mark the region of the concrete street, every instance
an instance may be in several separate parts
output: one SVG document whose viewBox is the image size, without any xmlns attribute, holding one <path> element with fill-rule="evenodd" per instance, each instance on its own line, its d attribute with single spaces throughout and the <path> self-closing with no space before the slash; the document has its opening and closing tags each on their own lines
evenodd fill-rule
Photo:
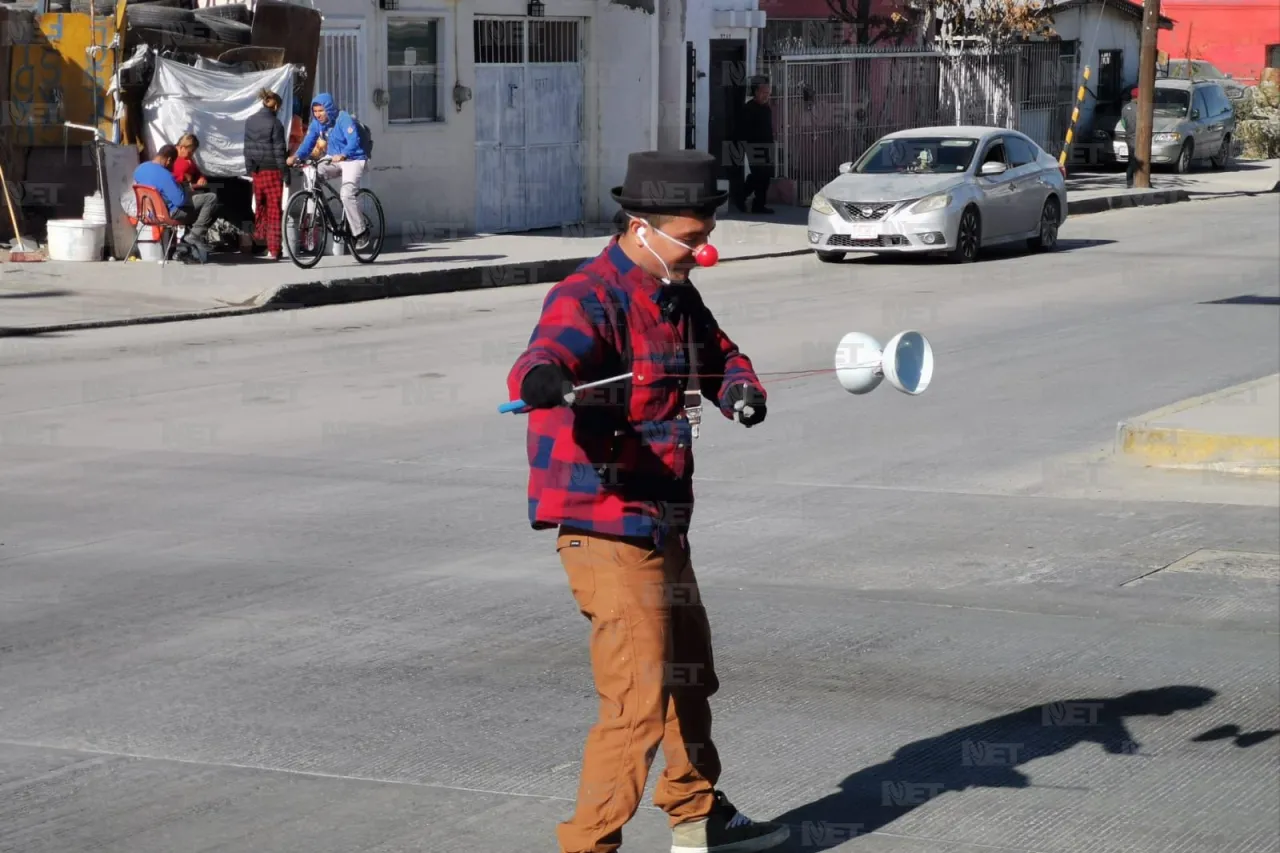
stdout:
<svg viewBox="0 0 1280 853">
<path fill-rule="evenodd" d="M 807 256 L 737 263 L 698 273 L 708 304 L 762 373 L 771 392 L 769 418 L 751 431 L 713 415 L 700 438 L 693 552 L 712 621 L 721 691 L 714 701 L 726 794 L 749 815 L 792 823 L 791 851 L 857 853 L 1266 853 L 1280 850 L 1280 492 L 1275 483 L 1141 469 L 1109 456 L 1118 421 L 1280 370 L 1280 201 L 1275 195 L 1099 213 L 1066 224 L 1061 252 L 1034 256 L 1002 251 L 975 265 L 860 260 L 829 266 Z M 510 362 L 526 343 L 546 285 L 429 296 L 177 323 L 0 339 L 0 843 L 2 853 L 455 853 L 554 853 L 554 825 L 571 811 L 583 738 L 596 713 L 583 618 L 575 610 L 550 534 L 526 524 L 524 418 L 496 414 Z M 938 359 L 933 387 L 915 399 L 884 385 L 866 398 L 846 395 L 830 373 L 796 378 L 767 374 L 829 368 L 840 336 L 855 329 L 886 339 L 905 327 L 926 333 Z M 667 851 L 664 815 L 646 805 L 626 831 L 623 851 Z"/>
<path fill-rule="evenodd" d="M 74 263 L 68 262 L 0 263 L 0 336 L 33 330 L 52 331 L 165 317 L 241 312 L 269 304 L 288 307 L 477 289 L 500 288 L 555 281 L 603 248 L 616 231 L 611 221 L 520 234 L 470 235 L 460 232 L 458 222 L 389 222 L 390 232 L 405 235 L 392 239 L 374 264 L 361 264 L 349 255 L 323 258 L 315 268 L 303 271 L 288 260 L 274 263 L 235 254 L 220 253 L 207 265 L 130 262 Z M 1069 179 L 1070 206 L 1082 214 L 1120 207 L 1273 192 L 1280 184 L 1280 160 L 1241 161 L 1227 171 L 1204 169 L 1184 175 L 1156 172 L 1152 190 L 1125 190 L 1123 169 L 1075 174 Z M 723 261 L 807 252 L 807 207 L 778 207 L 774 216 L 742 215 L 726 205 L 719 218 L 718 245 Z"/>
</svg>

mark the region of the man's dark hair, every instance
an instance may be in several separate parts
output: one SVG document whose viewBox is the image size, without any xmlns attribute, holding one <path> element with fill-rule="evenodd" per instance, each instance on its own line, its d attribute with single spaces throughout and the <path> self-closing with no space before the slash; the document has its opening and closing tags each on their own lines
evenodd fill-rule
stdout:
<svg viewBox="0 0 1280 853">
<path fill-rule="evenodd" d="M 178 156 L 178 152 L 176 146 L 171 144 L 167 144 L 158 149 L 156 156 L 167 160 L 172 159 L 176 159 Z"/>
</svg>

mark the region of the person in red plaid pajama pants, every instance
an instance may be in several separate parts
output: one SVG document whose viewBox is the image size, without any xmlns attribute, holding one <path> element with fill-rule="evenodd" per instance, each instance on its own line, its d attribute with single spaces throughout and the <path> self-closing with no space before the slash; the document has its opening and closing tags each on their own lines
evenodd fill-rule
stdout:
<svg viewBox="0 0 1280 853">
<path fill-rule="evenodd" d="M 282 201 L 287 152 L 285 130 L 277 115 L 283 101 L 278 94 L 268 89 L 259 91 L 262 108 L 247 120 L 245 130 L 245 157 L 247 173 L 252 176 L 255 208 L 255 241 L 266 243 L 268 260 L 277 260 L 281 255 Z"/>
<path fill-rule="evenodd" d="M 508 373 L 508 392 L 528 404 L 529 518 L 533 529 L 558 529 L 557 549 L 578 609 L 590 621 L 590 661 L 600 702 L 598 719 L 586 740 L 575 814 L 557 828 L 561 853 L 612 853 L 622 844 L 622 828 L 637 811 L 655 752 L 661 747 L 667 763 L 653 799 L 669 816 L 673 853 L 762 850 L 781 844 L 789 835 L 787 826 L 749 821 L 716 788 L 722 764 L 711 734 L 710 696 L 717 692 L 709 625 L 692 565 L 687 535 L 692 509 L 694 411 L 685 391 L 697 387 L 726 417 L 750 426 L 764 420 L 766 394 L 749 360 L 719 327 L 686 275 L 715 227 L 715 212 L 728 195 L 717 190 L 718 163 L 711 155 L 693 151 L 632 154 L 624 184 L 612 193 L 622 207 L 621 232 L 602 253 L 549 290 L 529 344 Z M 573 407 L 564 405 L 564 394 L 575 385 L 633 371 L 632 381 L 579 394 Z"/>
</svg>

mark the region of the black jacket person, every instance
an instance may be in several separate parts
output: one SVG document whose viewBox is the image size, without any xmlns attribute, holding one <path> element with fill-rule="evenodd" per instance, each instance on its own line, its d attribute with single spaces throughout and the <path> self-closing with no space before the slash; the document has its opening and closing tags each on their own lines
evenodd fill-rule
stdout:
<svg viewBox="0 0 1280 853">
<path fill-rule="evenodd" d="M 769 104 L 770 84 L 765 77 L 752 78 L 751 99 L 740 106 L 737 117 L 735 136 L 742 149 L 750 174 L 743 180 L 740 165 L 733 166 L 733 185 L 734 201 L 739 210 L 745 210 L 748 197 L 754 196 L 751 211 L 757 213 L 773 213 L 766 205 L 769 184 L 774 174 L 773 150 L 775 141 L 772 110 Z"/>
</svg>

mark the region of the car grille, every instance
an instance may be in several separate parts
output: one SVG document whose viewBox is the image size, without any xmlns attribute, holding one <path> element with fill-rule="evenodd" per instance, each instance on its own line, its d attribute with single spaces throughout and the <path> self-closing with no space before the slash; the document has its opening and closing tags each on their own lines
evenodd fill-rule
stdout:
<svg viewBox="0 0 1280 853">
<path fill-rule="evenodd" d="M 909 245 L 909 241 L 901 235 L 883 235 L 878 238 L 864 239 L 857 239 L 844 235 L 837 234 L 830 237 L 826 245 L 854 248 L 869 248 L 891 246 L 902 246 Z"/>
<path fill-rule="evenodd" d="M 853 221 L 873 221 L 880 220 L 894 208 L 894 203 L 868 203 L 840 202 L 840 209 L 846 219 Z"/>
</svg>

